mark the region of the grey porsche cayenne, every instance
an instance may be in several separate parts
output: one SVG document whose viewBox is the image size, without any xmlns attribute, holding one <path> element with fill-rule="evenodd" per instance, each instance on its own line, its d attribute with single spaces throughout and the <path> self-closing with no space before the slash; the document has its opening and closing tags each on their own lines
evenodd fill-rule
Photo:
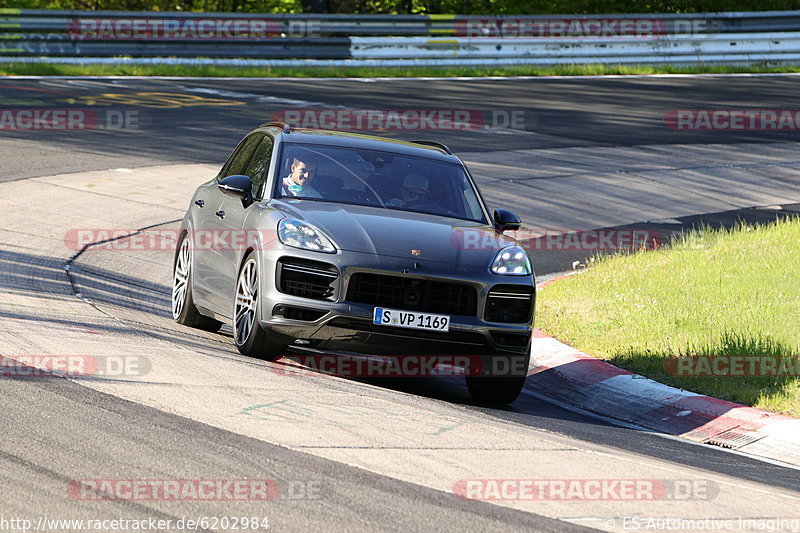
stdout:
<svg viewBox="0 0 800 533">
<path fill-rule="evenodd" d="M 513 401 L 522 390 L 528 367 L 535 300 L 535 277 L 526 249 L 503 232 L 520 229 L 520 220 L 508 210 L 496 209 L 491 216 L 466 166 L 444 145 L 427 141 L 410 142 L 325 130 L 294 129 L 280 123 L 267 123 L 245 136 L 215 178 L 197 188 L 182 223 L 174 264 L 173 319 L 184 325 L 215 331 L 225 322 L 232 324 L 234 341 L 240 353 L 270 360 L 292 353 L 339 355 L 466 355 L 484 362 L 482 371 L 465 374 L 470 395 L 480 402 L 503 404 Z"/>
</svg>

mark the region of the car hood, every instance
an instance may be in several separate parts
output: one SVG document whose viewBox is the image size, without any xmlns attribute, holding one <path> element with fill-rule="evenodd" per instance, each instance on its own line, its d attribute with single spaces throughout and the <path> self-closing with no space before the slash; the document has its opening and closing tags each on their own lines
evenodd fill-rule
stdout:
<svg viewBox="0 0 800 533">
<path fill-rule="evenodd" d="M 335 243 L 342 250 L 405 258 L 417 257 L 422 261 L 431 261 L 450 264 L 488 267 L 499 250 L 517 242 L 497 232 L 489 225 L 453 218 L 372 207 L 336 204 L 303 200 L 288 201 L 274 200 L 271 205 L 290 218 L 304 220 L 326 233 Z M 419 256 L 413 254 L 411 250 L 419 250 Z"/>
</svg>

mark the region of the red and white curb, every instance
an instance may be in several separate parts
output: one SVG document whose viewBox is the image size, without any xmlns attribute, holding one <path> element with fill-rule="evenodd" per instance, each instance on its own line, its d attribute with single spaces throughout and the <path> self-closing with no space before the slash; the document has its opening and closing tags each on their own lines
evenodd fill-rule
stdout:
<svg viewBox="0 0 800 533">
<path fill-rule="evenodd" d="M 557 403 L 643 428 L 700 443 L 716 445 L 775 461 L 800 466 L 800 420 L 770 412 L 678 389 L 626 371 L 586 354 L 535 329 L 531 352 L 531 365 L 526 387 Z"/>
</svg>

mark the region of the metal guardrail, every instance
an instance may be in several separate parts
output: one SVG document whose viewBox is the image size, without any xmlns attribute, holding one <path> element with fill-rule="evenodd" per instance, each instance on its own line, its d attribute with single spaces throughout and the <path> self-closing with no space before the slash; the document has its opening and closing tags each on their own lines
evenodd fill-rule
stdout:
<svg viewBox="0 0 800 533">
<path fill-rule="evenodd" d="M 352 57 L 360 59 L 374 58 L 387 59 L 400 59 L 408 57 L 427 58 L 454 56 L 466 58 L 489 58 L 498 59 L 509 58 L 528 59 L 535 63 L 585 63 L 589 60 L 595 62 L 630 63 L 657 56 L 673 59 L 701 60 L 709 55 L 720 59 L 726 56 L 770 56 L 777 60 L 784 54 L 800 54 L 800 32 L 795 33 L 755 34 L 707 34 L 700 36 L 666 36 L 657 40 L 585 38 L 579 40 L 527 39 L 475 39 L 467 41 L 458 39 L 406 38 L 402 39 L 370 38 L 352 38 Z"/>
<path fill-rule="evenodd" d="M 108 63 L 123 57 L 127 63 L 296 64 L 298 60 L 349 60 L 349 64 L 428 64 L 439 59 L 445 64 L 578 64 L 595 63 L 628 64 L 664 64 L 782 62 L 796 63 L 800 55 L 800 11 L 655 15 L 553 16 L 365 15 L 185 13 L 27 10 L 0 9 L 0 62 L 30 62 L 34 59 L 59 62 Z"/>
</svg>

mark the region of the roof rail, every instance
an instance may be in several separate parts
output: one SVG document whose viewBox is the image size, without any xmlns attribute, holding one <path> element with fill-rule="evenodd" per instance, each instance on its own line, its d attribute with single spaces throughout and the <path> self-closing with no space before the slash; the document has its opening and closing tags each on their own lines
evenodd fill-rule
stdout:
<svg viewBox="0 0 800 533">
<path fill-rule="evenodd" d="M 281 121 L 270 121 L 262 123 L 258 127 L 275 127 L 281 129 L 286 133 L 290 133 L 286 130 L 291 126 Z"/>
<path fill-rule="evenodd" d="M 415 140 L 411 143 L 435 147 L 441 149 L 449 155 L 453 155 L 453 154 L 449 147 L 441 143 L 435 141 L 421 140 Z"/>
</svg>

